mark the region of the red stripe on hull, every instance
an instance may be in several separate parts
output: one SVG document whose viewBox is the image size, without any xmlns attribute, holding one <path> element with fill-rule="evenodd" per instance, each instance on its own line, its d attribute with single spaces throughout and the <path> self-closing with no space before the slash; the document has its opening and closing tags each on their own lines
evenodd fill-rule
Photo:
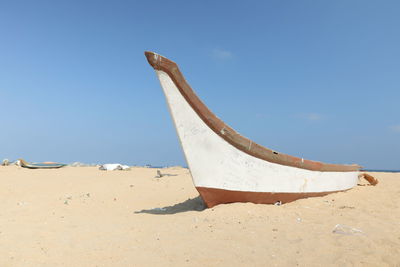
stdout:
<svg viewBox="0 0 400 267">
<path fill-rule="evenodd" d="M 207 207 L 210 208 L 220 204 L 232 203 L 237 202 L 249 202 L 257 204 L 273 204 L 279 201 L 283 204 L 297 200 L 303 198 L 324 196 L 331 193 L 342 192 L 340 191 L 318 192 L 296 193 L 282 193 L 260 192 L 236 191 L 220 189 L 203 187 L 196 187 Z"/>
</svg>

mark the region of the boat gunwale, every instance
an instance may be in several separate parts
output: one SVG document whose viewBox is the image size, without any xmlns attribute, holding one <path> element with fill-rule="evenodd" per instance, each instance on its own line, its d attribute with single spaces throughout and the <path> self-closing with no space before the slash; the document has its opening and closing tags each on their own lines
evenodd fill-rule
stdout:
<svg viewBox="0 0 400 267">
<path fill-rule="evenodd" d="M 160 55 L 153 52 L 146 51 L 145 55 L 149 63 L 155 70 L 159 70 L 165 72 L 172 80 L 184 98 L 195 112 L 206 124 L 210 128 L 219 136 L 230 144 L 243 152 L 252 156 L 272 163 L 314 171 L 329 172 L 353 172 L 361 170 L 361 166 L 354 164 L 333 164 L 310 160 L 305 159 L 277 152 L 260 145 L 241 135 L 216 116 L 200 99 L 185 79 L 176 63 Z"/>
</svg>

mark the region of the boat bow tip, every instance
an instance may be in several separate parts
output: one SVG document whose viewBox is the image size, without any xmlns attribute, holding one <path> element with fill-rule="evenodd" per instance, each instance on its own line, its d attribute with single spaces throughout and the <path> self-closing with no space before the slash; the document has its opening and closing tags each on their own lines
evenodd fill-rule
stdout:
<svg viewBox="0 0 400 267">
<path fill-rule="evenodd" d="M 156 53 L 149 51 L 145 51 L 144 53 L 147 59 L 147 60 L 151 66 L 155 69 L 160 69 L 161 58 L 165 58 L 160 55 Z"/>
</svg>

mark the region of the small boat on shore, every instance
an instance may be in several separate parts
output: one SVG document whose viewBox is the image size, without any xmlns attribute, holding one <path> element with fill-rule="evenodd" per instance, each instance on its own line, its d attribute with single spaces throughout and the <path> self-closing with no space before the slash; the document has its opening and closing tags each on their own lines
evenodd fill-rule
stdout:
<svg viewBox="0 0 400 267">
<path fill-rule="evenodd" d="M 372 185 L 378 182 L 369 175 L 360 174 L 361 165 L 353 164 L 349 165 L 331 164 L 308 160 L 280 153 L 264 147 L 241 135 L 213 114 L 197 96 L 189 85 L 180 71 L 176 63 L 153 52 L 144 52 L 150 65 L 154 68 L 159 79 L 163 90 L 191 173 L 194 185 L 207 206 L 212 207 L 219 204 L 237 202 L 248 202 L 269 204 L 290 202 L 302 198 L 321 196 L 350 189 L 357 184 L 359 176 L 364 176 Z"/>
<path fill-rule="evenodd" d="M 32 169 L 53 169 L 60 168 L 66 166 L 66 164 L 59 163 L 53 162 L 48 162 L 34 163 L 30 163 L 26 161 L 23 159 L 18 159 L 19 163 L 21 166 L 22 167 Z"/>
</svg>

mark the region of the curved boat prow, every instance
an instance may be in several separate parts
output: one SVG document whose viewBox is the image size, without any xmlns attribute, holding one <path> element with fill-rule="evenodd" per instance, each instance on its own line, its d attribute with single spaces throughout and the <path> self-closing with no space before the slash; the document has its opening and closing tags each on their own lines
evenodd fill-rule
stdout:
<svg viewBox="0 0 400 267">
<path fill-rule="evenodd" d="M 210 111 L 194 92 L 180 71 L 176 63 L 154 52 L 145 51 L 145 55 L 150 65 L 155 69 L 166 97 L 171 114 L 189 167 L 191 172 L 194 184 L 208 207 L 222 203 L 239 202 L 272 203 L 279 201 L 283 203 L 306 197 L 319 196 L 334 192 L 348 190 L 357 184 L 360 166 L 356 164 L 346 165 L 324 163 L 291 156 L 277 152 L 262 146 L 241 135 L 226 124 Z"/>
<path fill-rule="evenodd" d="M 156 69 L 156 65 L 157 59 L 159 56 L 159 55 L 153 52 L 147 51 L 145 51 L 145 55 L 149 64 L 154 68 Z"/>
</svg>

